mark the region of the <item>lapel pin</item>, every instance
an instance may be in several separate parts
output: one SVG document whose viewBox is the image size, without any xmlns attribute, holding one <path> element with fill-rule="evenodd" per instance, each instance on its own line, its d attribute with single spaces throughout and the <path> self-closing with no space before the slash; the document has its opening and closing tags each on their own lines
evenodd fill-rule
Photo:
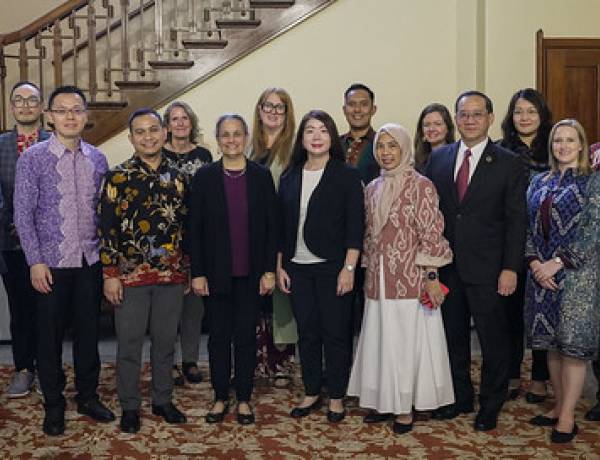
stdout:
<svg viewBox="0 0 600 460">
<path fill-rule="evenodd" d="M 488 155 L 485 157 L 485 161 L 489 163 L 493 162 L 492 161 L 492 157 Z"/>
</svg>

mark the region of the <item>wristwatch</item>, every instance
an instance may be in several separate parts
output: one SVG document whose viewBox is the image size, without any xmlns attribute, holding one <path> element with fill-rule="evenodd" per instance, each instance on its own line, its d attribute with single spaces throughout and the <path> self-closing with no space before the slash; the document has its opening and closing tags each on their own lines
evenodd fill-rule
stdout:
<svg viewBox="0 0 600 460">
<path fill-rule="evenodd" d="M 429 271 L 431 272 L 427 272 L 427 279 L 433 281 L 438 279 L 438 275 L 437 272 Z"/>
<path fill-rule="evenodd" d="M 353 272 L 355 268 L 354 265 L 350 264 L 346 264 L 344 268 L 348 271 L 351 272 Z"/>
</svg>

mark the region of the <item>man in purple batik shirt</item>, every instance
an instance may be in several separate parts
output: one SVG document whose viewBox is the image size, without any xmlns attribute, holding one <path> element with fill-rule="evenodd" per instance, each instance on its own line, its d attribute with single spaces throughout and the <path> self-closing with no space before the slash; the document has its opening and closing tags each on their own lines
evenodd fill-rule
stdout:
<svg viewBox="0 0 600 460">
<path fill-rule="evenodd" d="M 54 124 L 55 132 L 48 140 L 36 144 L 22 154 L 17 163 L 15 180 L 14 209 L 15 224 L 30 271 L 32 285 L 38 292 L 37 303 L 38 325 L 38 374 L 44 398 L 45 417 L 42 428 L 46 434 L 54 436 L 64 433 L 65 400 L 63 394 L 65 378 L 62 366 L 62 344 L 66 324 L 71 323 L 74 338 L 73 345 L 77 410 L 99 422 L 114 421 L 114 414 L 99 401 L 97 390 L 100 367 L 98 348 L 98 326 L 102 286 L 96 211 L 101 183 L 108 168 L 106 158 L 99 150 L 80 139 L 87 120 L 87 109 L 85 96 L 79 88 L 66 86 L 55 89 L 49 98 L 47 114 L 49 121 Z"/>
</svg>

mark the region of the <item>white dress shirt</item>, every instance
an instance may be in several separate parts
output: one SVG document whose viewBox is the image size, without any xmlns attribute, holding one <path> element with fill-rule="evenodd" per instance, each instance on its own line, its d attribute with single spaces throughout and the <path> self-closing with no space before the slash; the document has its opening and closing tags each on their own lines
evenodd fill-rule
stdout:
<svg viewBox="0 0 600 460">
<path fill-rule="evenodd" d="M 489 141 L 489 137 L 484 140 L 469 149 L 462 140 L 461 140 L 456 158 L 454 173 L 454 178 L 455 182 L 459 170 L 464 158 L 465 152 L 468 148 L 471 152 L 471 156 L 468 161 L 469 161 L 469 184 L 479 161 Z"/>
</svg>

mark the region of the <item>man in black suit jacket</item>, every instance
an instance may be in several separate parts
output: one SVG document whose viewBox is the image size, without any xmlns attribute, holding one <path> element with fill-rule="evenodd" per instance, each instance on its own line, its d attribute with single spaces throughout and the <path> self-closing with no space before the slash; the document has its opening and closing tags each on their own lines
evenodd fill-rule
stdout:
<svg viewBox="0 0 600 460">
<path fill-rule="evenodd" d="M 474 392 L 470 376 L 470 318 L 473 318 L 481 347 L 483 360 L 479 401 L 480 407 L 474 426 L 476 430 L 489 430 L 496 427 L 497 418 L 507 394 L 509 362 L 508 329 L 506 311 L 506 297 L 514 292 L 523 257 L 526 223 L 525 184 L 519 159 L 509 151 L 494 144 L 488 137 L 488 131 L 494 119 L 492 102 L 484 93 L 469 91 L 459 95 L 455 105 L 455 119 L 462 140 L 434 151 L 425 173 L 436 185 L 440 198 L 440 207 L 445 219 L 445 233 L 454 253 L 454 262 L 440 270 L 440 280 L 451 289 L 442 307 L 451 366 L 456 404 L 439 409 L 433 414 L 436 419 L 448 419 L 473 411 Z"/>
</svg>

